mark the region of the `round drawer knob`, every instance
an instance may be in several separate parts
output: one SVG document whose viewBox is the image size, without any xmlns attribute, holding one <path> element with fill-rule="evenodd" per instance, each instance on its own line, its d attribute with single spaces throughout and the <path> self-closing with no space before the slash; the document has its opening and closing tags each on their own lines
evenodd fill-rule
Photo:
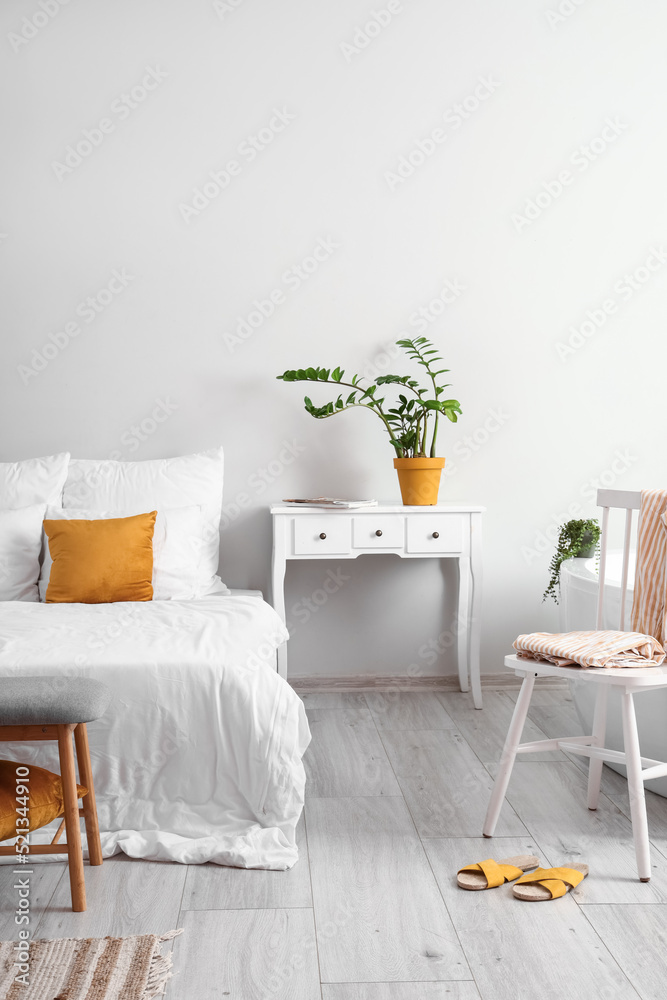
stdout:
<svg viewBox="0 0 667 1000">
<path fill-rule="evenodd" d="M 326 537 L 327 537 L 325 532 L 321 532 L 319 536 L 322 540 L 326 539 Z"/>
<path fill-rule="evenodd" d="M 434 531 L 432 535 L 432 536 L 434 539 L 438 539 L 439 537 L 439 533 L 438 531 Z"/>
<path fill-rule="evenodd" d="M 375 534 L 377 537 L 381 537 L 383 533 L 381 529 L 377 529 L 375 532 Z"/>
</svg>

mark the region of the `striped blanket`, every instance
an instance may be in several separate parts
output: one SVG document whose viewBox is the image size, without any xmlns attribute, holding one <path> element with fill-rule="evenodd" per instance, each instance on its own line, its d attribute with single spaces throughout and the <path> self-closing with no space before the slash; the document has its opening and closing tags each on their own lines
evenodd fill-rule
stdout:
<svg viewBox="0 0 667 1000">
<path fill-rule="evenodd" d="M 563 633 L 536 633 L 520 635 L 513 645 L 520 659 L 548 661 L 559 666 L 577 666 L 585 668 L 616 667 L 641 667 L 658 666 L 665 661 L 666 654 L 661 644 L 651 636 L 637 632 L 603 631 L 594 630 Z"/>
<path fill-rule="evenodd" d="M 661 643 L 665 643 L 665 615 L 667 584 L 667 490 L 642 490 L 637 550 L 637 561 L 632 612 L 632 629 L 655 636 Z"/>
</svg>

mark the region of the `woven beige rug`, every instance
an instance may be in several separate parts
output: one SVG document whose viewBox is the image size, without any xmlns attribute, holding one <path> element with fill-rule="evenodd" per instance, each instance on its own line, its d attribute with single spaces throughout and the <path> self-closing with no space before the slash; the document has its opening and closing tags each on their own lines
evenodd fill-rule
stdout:
<svg viewBox="0 0 667 1000">
<path fill-rule="evenodd" d="M 145 935 L 122 938 L 37 940 L 31 942 L 28 963 L 18 964 L 18 959 L 25 957 L 16 952 L 16 942 L 0 942 L 0 1000 L 148 1000 L 161 994 L 171 974 L 172 961 L 171 954 L 161 955 L 161 945 L 180 934 L 180 929 L 161 936 Z M 23 972 L 26 964 L 30 967 L 27 973 Z M 23 983 L 17 981 L 17 977 L 25 979 Z"/>
</svg>

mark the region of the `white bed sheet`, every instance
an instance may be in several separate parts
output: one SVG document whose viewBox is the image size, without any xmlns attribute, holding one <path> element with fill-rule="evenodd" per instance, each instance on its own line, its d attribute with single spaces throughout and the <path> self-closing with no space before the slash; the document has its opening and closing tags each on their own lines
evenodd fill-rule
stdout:
<svg viewBox="0 0 667 1000">
<path fill-rule="evenodd" d="M 95 605 L 56 605 L 0 602 L 0 676 L 43 674 L 95 677 L 107 683 L 113 692 L 112 704 L 102 718 L 88 725 L 104 856 L 122 851 L 132 857 L 193 863 L 213 862 L 240 867 L 284 870 L 297 861 L 295 830 L 303 805 L 305 776 L 301 758 L 311 738 L 302 702 L 275 670 L 275 648 L 287 638 L 287 632 L 274 610 L 261 599 L 247 596 L 214 596 L 191 601 L 165 601 Z M 55 744 L 5 744 L 0 755 L 58 769 Z"/>
</svg>

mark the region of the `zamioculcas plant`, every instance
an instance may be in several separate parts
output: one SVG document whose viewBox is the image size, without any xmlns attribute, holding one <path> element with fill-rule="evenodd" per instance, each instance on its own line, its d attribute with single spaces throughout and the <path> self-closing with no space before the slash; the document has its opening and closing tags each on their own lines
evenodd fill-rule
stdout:
<svg viewBox="0 0 667 1000">
<path fill-rule="evenodd" d="M 435 503 L 437 499 L 437 486 L 444 460 L 435 458 L 439 418 L 441 414 L 452 422 L 456 422 L 461 411 L 459 400 L 442 398 L 450 383 L 441 383 L 439 377 L 450 370 L 438 367 L 442 360 L 430 341 L 423 337 L 412 339 L 402 339 L 395 342 L 412 360 L 425 369 L 426 388 L 410 375 L 381 375 L 370 384 L 357 373 L 346 379 L 344 370 L 339 367 L 333 369 L 317 367 L 289 370 L 276 377 L 286 382 L 308 381 L 334 385 L 353 390 L 346 395 L 340 393 L 336 399 L 317 407 L 308 396 L 304 397 L 305 409 L 315 418 L 324 419 L 355 407 L 363 407 L 373 412 L 382 421 L 396 455 L 395 463 L 400 475 L 401 465 L 396 463 L 411 460 L 429 461 L 430 475 L 433 480 L 433 468 L 438 468 L 436 487 L 436 500 L 406 499 L 405 490 L 403 496 L 405 503 Z M 392 405 L 386 405 L 386 397 L 381 394 L 387 386 L 394 386 L 396 397 Z"/>
<path fill-rule="evenodd" d="M 461 411 L 459 402 L 454 399 L 440 399 L 449 384 L 439 385 L 436 378 L 450 370 L 446 369 L 433 370 L 442 361 L 431 343 L 424 336 L 413 340 L 405 339 L 396 342 L 412 359 L 425 368 L 431 386 L 427 388 L 420 387 L 418 382 L 409 375 L 381 375 L 368 385 L 363 378 L 356 374 L 346 381 L 343 369 L 312 368 L 289 370 L 276 378 L 287 382 L 310 381 L 347 387 L 353 390 L 344 400 L 342 393 L 335 400 L 316 407 L 308 396 L 304 397 L 305 408 L 314 418 L 323 419 L 355 407 L 363 406 L 375 413 L 382 421 L 398 458 L 435 456 L 439 414 L 444 414 L 451 422 L 456 422 Z M 385 407 L 385 397 L 379 398 L 378 388 L 393 384 L 405 391 L 398 393 L 397 405 Z M 433 417 L 432 434 L 429 438 L 429 421 Z"/>
<path fill-rule="evenodd" d="M 590 557 L 596 551 L 600 536 L 600 527 L 597 519 L 571 520 L 560 526 L 556 549 L 549 566 L 550 578 L 548 586 L 543 595 L 543 602 L 551 596 L 558 605 L 560 588 L 560 567 L 565 560 L 575 557 Z"/>
</svg>

